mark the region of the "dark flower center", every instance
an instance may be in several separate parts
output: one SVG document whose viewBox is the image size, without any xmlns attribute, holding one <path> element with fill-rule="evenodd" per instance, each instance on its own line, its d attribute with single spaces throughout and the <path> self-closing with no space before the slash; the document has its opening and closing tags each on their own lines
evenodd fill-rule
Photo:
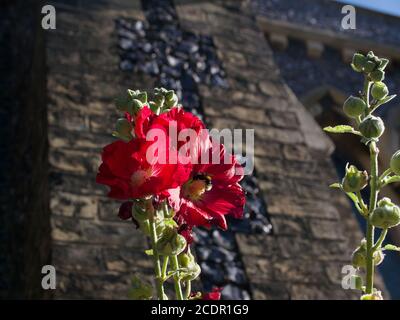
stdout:
<svg viewBox="0 0 400 320">
<path fill-rule="evenodd" d="M 198 173 L 194 177 L 184 184 L 183 189 L 183 196 L 192 200 L 197 200 L 207 191 L 211 190 L 212 187 L 211 178 L 210 176 L 202 173 Z"/>
</svg>

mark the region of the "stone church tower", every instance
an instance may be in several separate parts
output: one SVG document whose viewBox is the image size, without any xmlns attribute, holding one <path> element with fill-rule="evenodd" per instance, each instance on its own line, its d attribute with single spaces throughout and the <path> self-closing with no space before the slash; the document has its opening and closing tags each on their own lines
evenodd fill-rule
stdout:
<svg viewBox="0 0 400 320">
<path fill-rule="evenodd" d="M 363 236 L 349 203 L 343 195 L 328 188 L 329 183 L 337 181 L 338 177 L 332 158 L 336 146 L 322 131 L 312 112 L 287 83 L 288 70 L 281 71 L 281 51 L 275 52 L 277 46 L 286 49 L 288 38 L 277 27 L 268 33 L 268 19 L 255 9 L 255 1 L 245 0 L 186 1 L 136 0 L 51 0 L 57 11 L 57 26 L 55 30 L 41 30 L 40 23 L 42 2 L 31 1 L 7 1 L 1 5 L 0 16 L 13 17 L 20 22 L 17 28 L 11 28 L 9 19 L 0 19 L 0 28 L 6 35 L 0 59 L 7 62 L 2 86 L 1 127 L 2 138 L 0 149 L 6 156 L 1 160 L 0 206 L 2 249 L 10 253 L 0 260 L 0 295 L 5 297 L 126 299 L 131 275 L 138 273 L 145 276 L 151 272 L 151 266 L 145 256 L 146 240 L 128 223 L 117 219 L 118 203 L 105 197 L 105 189 L 95 183 L 101 148 L 113 140 L 110 134 L 116 116 L 113 99 L 128 88 L 149 90 L 156 85 L 170 86 L 183 94 L 182 104 L 205 118 L 210 127 L 255 129 L 255 174 L 246 179 L 249 201 L 244 222 L 233 222 L 232 231 L 226 232 L 200 230 L 196 235 L 198 249 L 196 253 L 204 271 L 197 287 L 224 286 L 224 298 L 248 299 L 354 299 L 358 295 L 341 287 L 342 267 L 347 264 L 352 250 Z M 44 293 L 40 286 L 41 266 L 53 264 L 57 271 L 57 290 Z M 317 55 L 320 45 L 315 41 L 308 46 L 311 53 Z"/>
</svg>

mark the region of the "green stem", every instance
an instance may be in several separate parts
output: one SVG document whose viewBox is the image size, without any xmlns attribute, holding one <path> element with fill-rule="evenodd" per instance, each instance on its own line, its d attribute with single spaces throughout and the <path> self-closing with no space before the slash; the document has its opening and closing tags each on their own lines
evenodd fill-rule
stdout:
<svg viewBox="0 0 400 320">
<path fill-rule="evenodd" d="M 172 269 L 175 273 L 173 277 L 174 281 L 174 286 L 177 300 L 184 300 L 183 297 L 181 285 L 179 277 L 179 266 L 178 259 L 176 255 L 172 255 L 174 256 L 170 256 Z"/>
<path fill-rule="evenodd" d="M 191 294 L 191 281 L 189 280 L 185 282 L 186 286 L 186 299 L 190 299 L 189 298 Z"/>
<path fill-rule="evenodd" d="M 389 168 L 383 172 L 379 179 L 379 180 L 383 180 L 384 178 L 392 172 L 391 168 Z"/>
<path fill-rule="evenodd" d="M 167 273 L 167 269 L 169 260 L 169 257 L 168 256 L 164 256 L 163 260 L 162 271 L 162 275 L 163 281 L 165 281 Z"/>
<path fill-rule="evenodd" d="M 373 247 L 373 252 L 374 252 L 380 248 L 387 234 L 388 229 L 383 229 L 376 243 Z"/>
<path fill-rule="evenodd" d="M 156 245 L 158 239 L 156 227 L 153 216 L 151 216 L 149 220 L 150 222 L 150 233 L 151 241 L 153 252 L 153 257 L 154 269 L 156 277 L 156 285 L 157 295 L 159 300 L 164 300 L 164 296 L 163 279 L 161 266 L 160 261 L 160 259 Z"/>
<path fill-rule="evenodd" d="M 361 193 L 359 190 L 356 194 L 359 202 L 360 208 L 363 213 L 363 216 L 366 217 L 368 216 L 368 209 L 362 198 Z"/>
<path fill-rule="evenodd" d="M 376 204 L 379 190 L 378 189 L 378 152 L 379 152 L 376 146 L 376 142 L 372 141 L 370 144 L 371 175 L 370 184 L 370 195 L 369 216 L 376 207 Z M 367 219 L 367 233 L 366 238 L 367 242 L 366 281 L 366 293 L 371 294 L 373 290 L 374 274 L 373 248 L 374 240 L 374 226 Z"/>
<path fill-rule="evenodd" d="M 363 90 L 364 100 L 366 104 L 368 109 L 367 110 L 367 114 L 369 114 L 371 113 L 370 106 L 369 97 L 370 99 L 370 90 L 371 84 L 366 75 L 364 82 L 364 86 Z"/>
</svg>

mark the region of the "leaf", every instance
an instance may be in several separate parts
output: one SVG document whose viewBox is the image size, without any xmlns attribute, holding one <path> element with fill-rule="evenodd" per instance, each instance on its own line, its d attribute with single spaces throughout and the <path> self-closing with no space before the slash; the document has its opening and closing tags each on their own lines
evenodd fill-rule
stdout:
<svg viewBox="0 0 400 320">
<path fill-rule="evenodd" d="M 149 250 L 145 250 L 145 254 L 149 256 L 152 256 L 153 254 L 153 249 L 147 249 Z"/>
<path fill-rule="evenodd" d="M 363 210 L 361 208 L 357 197 L 354 193 L 350 192 L 346 192 L 346 194 L 353 202 L 356 208 L 361 215 L 364 215 Z"/>
<path fill-rule="evenodd" d="M 383 249 L 386 250 L 396 251 L 400 251 L 400 247 L 394 246 L 396 245 L 388 244 L 384 246 Z"/>
<path fill-rule="evenodd" d="M 354 129 L 354 128 L 348 125 L 340 125 L 333 127 L 329 126 L 324 128 L 323 130 L 330 133 L 350 133 L 358 135 L 361 135 L 361 133 L 355 130 Z"/>
<path fill-rule="evenodd" d="M 388 96 L 381 100 L 377 103 L 377 106 L 379 106 L 386 103 L 390 101 L 396 97 L 396 94 Z"/>
<path fill-rule="evenodd" d="M 166 219 L 165 218 L 164 222 L 166 226 L 174 227 L 178 227 L 178 226 L 174 219 L 170 218 Z"/>
<path fill-rule="evenodd" d="M 332 184 L 328 186 L 331 188 L 336 188 L 341 189 L 342 187 L 343 186 L 339 183 L 332 183 Z"/>
<path fill-rule="evenodd" d="M 389 177 L 384 180 L 384 185 L 390 184 L 391 183 L 400 182 L 400 176 L 397 175 Z"/>
</svg>

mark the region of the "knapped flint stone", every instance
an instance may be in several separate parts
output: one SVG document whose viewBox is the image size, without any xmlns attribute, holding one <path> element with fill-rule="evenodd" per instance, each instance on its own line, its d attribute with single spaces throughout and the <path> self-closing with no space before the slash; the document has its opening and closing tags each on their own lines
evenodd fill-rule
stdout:
<svg viewBox="0 0 400 320">
<path fill-rule="evenodd" d="M 196 43 L 188 41 L 182 41 L 178 46 L 178 50 L 186 53 L 189 55 L 194 53 L 198 51 L 199 50 L 199 46 Z"/>
<path fill-rule="evenodd" d="M 129 30 L 127 30 L 123 28 L 119 28 L 117 32 L 117 33 L 120 38 L 126 38 L 132 40 L 137 40 L 138 38 L 138 36 L 133 32 Z"/>
<path fill-rule="evenodd" d="M 164 73 L 167 77 L 169 76 L 175 78 L 175 79 L 180 77 L 181 75 L 181 70 L 178 68 L 174 68 L 164 65 L 162 67 L 162 73 Z"/>
<path fill-rule="evenodd" d="M 153 48 L 151 44 L 149 43 L 144 43 L 141 47 L 142 51 L 146 53 L 148 53 L 152 52 Z"/>
<path fill-rule="evenodd" d="M 150 62 L 146 62 L 139 65 L 138 68 L 141 71 L 147 74 L 154 75 L 160 74 L 159 73 L 159 69 L 158 64 L 154 61 L 148 61 Z"/>
<path fill-rule="evenodd" d="M 228 86 L 226 81 L 220 76 L 219 75 L 215 75 L 211 77 L 211 84 L 215 86 L 226 87 Z"/>
<path fill-rule="evenodd" d="M 170 66 L 174 68 L 174 67 L 178 67 L 182 65 L 182 63 L 181 59 L 179 59 L 171 55 L 168 55 L 167 57 L 167 61 L 169 65 Z"/>
<path fill-rule="evenodd" d="M 222 299 L 229 300 L 244 300 L 245 296 L 244 291 L 246 290 L 243 290 L 239 287 L 233 284 L 227 284 L 223 289 L 221 293 L 222 293 Z M 247 292 L 247 297 L 249 296 Z"/>
<path fill-rule="evenodd" d="M 216 229 L 212 231 L 212 237 L 213 243 L 219 246 L 229 250 L 234 250 L 236 246 L 235 238 L 231 232 L 227 232 Z"/>
<path fill-rule="evenodd" d="M 231 263 L 226 263 L 224 264 L 225 276 L 225 280 L 236 283 L 236 284 L 241 285 L 245 285 L 247 282 L 246 276 L 242 268 L 237 267 L 236 265 L 232 265 Z"/>
<path fill-rule="evenodd" d="M 205 230 L 201 228 L 196 228 L 193 234 L 195 243 L 199 245 L 203 245 L 207 246 L 211 244 L 212 244 L 212 240 L 209 235 L 208 231 Z"/>
<path fill-rule="evenodd" d="M 209 261 L 217 263 L 228 262 L 233 261 L 236 259 L 237 255 L 235 252 L 227 250 L 223 248 L 215 246 L 211 246 L 207 247 L 202 247 L 202 248 L 198 253 L 198 257 L 203 261 Z"/>
<path fill-rule="evenodd" d="M 214 285 L 221 285 L 224 281 L 224 272 L 221 267 L 217 264 L 203 261 L 205 262 L 200 262 L 200 266 L 202 271 L 201 275 L 204 277 Z"/>
<path fill-rule="evenodd" d="M 132 71 L 133 69 L 133 64 L 128 60 L 122 60 L 120 63 L 120 69 L 124 71 Z"/>
<path fill-rule="evenodd" d="M 119 45 L 121 49 L 125 50 L 129 50 L 131 49 L 133 45 L 133 41 L 129 39 L 121 38 L 119 41 Z"/>
<path fill-rule="evenodd" d="M 181 80 L 183 90 L 194 91 L 196 91 L 197 87 L 196 83 L 195 82 L 191 75 L 187 73 L 183 73 L 180 79 L 180 82 Z"/>
</svg>

